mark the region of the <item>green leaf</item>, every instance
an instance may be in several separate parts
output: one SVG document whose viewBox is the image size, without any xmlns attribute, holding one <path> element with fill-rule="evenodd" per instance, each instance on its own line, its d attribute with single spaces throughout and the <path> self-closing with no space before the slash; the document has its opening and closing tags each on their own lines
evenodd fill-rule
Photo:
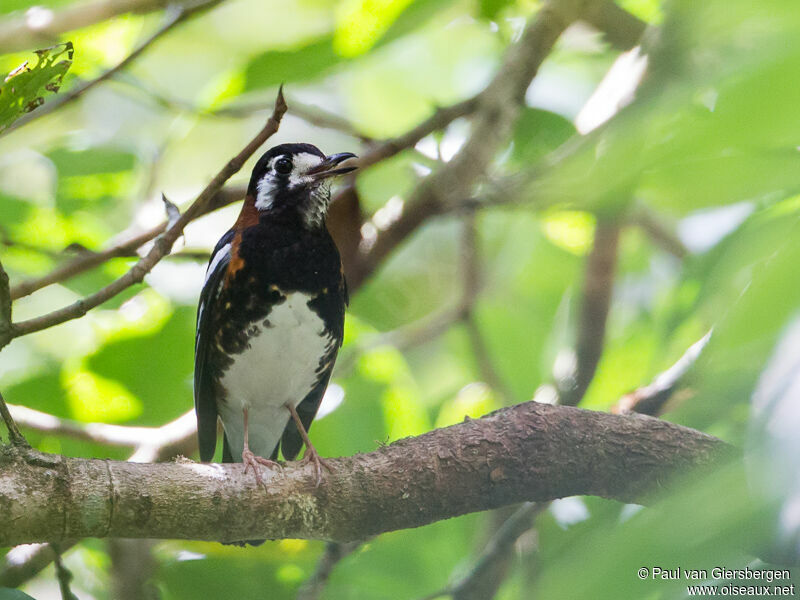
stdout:
<svg viewBox="0 0 800 600">
<path fill-rule="evenodd" d="M 344 59 L 333 50 L 333 35 L 325 35 L 301 47 L 287 50 L 270 50 L 254 58 L 245 69 L 245 78 L 244 91 L 267 87 L 277 86 L 283 83 L 307 81 L 313 79 L 331 69 Z"/>
<path fill-rule="evenodd" d="M 342 33 L 333 33 L 322 35 L 296 48 L 270 50 L 252 59 L 245 68 L 244 77 L 244 91 L 276 86 L 282 83 L 309 81 L 327 73 L 336 67 L 372 47 L 378 47 L 405 35 L 425 23 L 438 11 L 450 4 L 454 0 L 418 0 L 404 7 L 402 11 L 373 32 L 373 38 L 362 40 L 344 52 L 340 51 Z"/>
<path fill-rule="evenodd" d="M 72 150 L 64 147 L 55 149 L 47 154 L 62 176 L 73 176 L 92 175 L 102 173 L 117 173 L 131 170 L 135 166 L 136 157 L 129 152 L 109 147 L 99 146 L 84 150 Z"/>
<path fill-rule="evenodd" d="M 514 0 L 479 0 L 478 5 L 478 14 L 480 18 L 488 20 L 496 20 L 501 11 L 510 5 L 514 4 Z"/>
<path fill-rule="evenodd" d="M 9 74 L 4 83 L 0 88 L 0 133 L 4 130 L 22 115 L 33 110 L 44 103 L 44 95 L 48 92 L 54 93 L 58 91 L 64 76 L 72 64 L 73 48 L 71 41 L 51 47 L 36 51 L 37 58 L 36 65 L 30 66 L 28 60 Z"/>
<path fill-rule="evenodd" d="M 379 40 L 382 35 L 406 8 L 410 0 L 351 0 L 340 5 L 338 26 L 334 38 L 334 46 L 337 52 L 343 56 L 352 57 L 365 53 Z"/>
<path fill-rule="evenodd" d="M 513 135 L 514 147 L 512 153 L 512 160 L 519 165 L 524 165 L 536 162 L 555 149 L 577 132 L 572 122 L 557 114 L 546 110 L 531 108 L 526 108 L 519 117 Z"/>
</svg>

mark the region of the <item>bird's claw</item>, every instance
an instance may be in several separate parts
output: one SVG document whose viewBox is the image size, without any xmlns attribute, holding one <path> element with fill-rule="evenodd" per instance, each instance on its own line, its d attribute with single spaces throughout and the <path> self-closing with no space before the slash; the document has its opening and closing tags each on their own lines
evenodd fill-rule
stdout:
<svg viewBox="0 0 800 600">
<path fill-rule="evenodd" d="M 307 448 L 302 459 L 298 462 L 304 466 L 310 463 L 314 464 L 316 475 L 316 487 L 319 487 L 322 481 L 322 469 L 323 467 L 332 473 L 333 469 L 327 461 L 320 456 L 313 446 Z"/>
<path fill-rule="evenodd" d="M 256 455 L 250 449 L 245 449 L 242 453 L 242 461 L 245 466 L 244 474 L 246 474 L 252 468 L 256 481 L 257 485 L 265 487 L 260 471 L 259 466 L 263 465 L 264 466 L 272 469 L 281 470 L 282 466 L 275 461 Z"/>
</svg>

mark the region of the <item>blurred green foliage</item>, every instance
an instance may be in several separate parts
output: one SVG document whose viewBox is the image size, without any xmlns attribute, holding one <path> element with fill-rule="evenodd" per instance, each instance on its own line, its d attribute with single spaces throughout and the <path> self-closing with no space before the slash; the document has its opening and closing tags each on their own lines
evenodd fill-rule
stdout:
<svg viewBox="0 0 800 600">
<path fill-rule="evenodd" d="M 672 0 L 624 0 L 619 4 L 656 26 L 649 72 L 635 101 L 605 126 L 577 140 L 574 118 L 617 55 L 595 31 L 571 29 L 541 69 L 512 137 L 491 165 L 490 177 L 538 169 L 531 193 L 512 206 L 481 210 L 476 217 L 481 285 L 472 316 L 482 348 L 462 322 L 422 344 L 403 345 L 381 335 L 453 306 L 461 297 L 462 218 L 450 215 L 430 221 L 393 253 L 351 299 L 346 342 L 334 380 L 345 391 L 342 403 L 316 422 L 310 434 L 327 457 L 369 451 L 383 443 L 482 414 L 547 390 L 574 346 L 585 264 L 598 216 L 624 225 L 604 353 L 582 406 L 603 411 L 669 367 L 712 326 L 715 334 L 664 417 L 741 444 L 752 443 L 750 397 L 784 329 L 800 310 L 800 185 L 800 85 L 800 14 L 793 0 Z M 179 205 L 187 202 L 260 126 L 280 83 L 285 83 L 291 111 L 273 142 L 310 141 L 328 152 L 359 151 L 360 139 L 292 117 L 293 98 L 343 116 L 364 136 L 400 135 L 442 105 L 470 97 L 484 86 L 538 3 L 527 0 L 230 1 L 170 32 L 123 73 L 53 114 L 0 137 L 0 228 L 3 263 L 13 283 L 46 273 L 73 253 L 96 249 L 163 220 L 162 191 Z M 773 513 L 783 497 L 747 498 L 745 476 L 736 468 L 676 484 L 675 491 L 643 510 L 592 497 L 556 503 L 520 541 L 498 598 L 684 598 L 682 582 L 639 581 L 635 571 L 642 566 L 697 568 L 754 564 L 754 554 L 775 536 Z M 8 401 L 79 421 L 158 426 L 190 409 L 194 311 L 205 268 L 201 258 L 163 260 L 146 281 L 79 320 L 14 341 L 0 356 L 0 388 Z M 471 515 L 373 539 L 337 566 L 323 598 L 411 599 L 429 594 L 466 572 L 495 526 L 488 515 Z M 244 550 L 212 543 L 159 542 L 154 580 L 163 598 L 292 598 L 322 553 L 322 543 L 286 540 Z M 356 183 L 367 218 L 403 200 L 428 171 L 453 155 L 469 128 L 460 121 L 358 176 Z M 126 15 L 68 34 L 75 45 L 74 63 L 63 83 L 65 89 L 118 63 L 159 23 L 157 15 Z M 98 269 L 15 302 L 15 319 L 37 316 L 93 291 L 128 269 L 133 259 L 117 258 Z M 108 548 L 95 539 L 66 555 L 80 598 L 110 599 Z M 208 251 L 236 217 L 231 206 L 190 225 L 182 243 L 189 251 Z M 79 456 L 127 458 L 129 451 L 28 431 L 37 448 Z M 678 258 L 628 218 L 644 207 L 689 250 Z M 31 95 L 67 69 L 52 54 L 29 72 Z M 24 588 L 37 598 L 56 597 L 51 567 Z M 9 72 L 27 59 L 24 52 L 0 56 L 0 72 Z M 0 5 L 9 20 L 36 3 L 18 0 Z M 77 5 L 77 0 L 59 0 L 46 8 Z M 235 116 L 224 110 L 264 106 Z M 496 380 L 486 381 L 487 360 Z"/>
</svg>

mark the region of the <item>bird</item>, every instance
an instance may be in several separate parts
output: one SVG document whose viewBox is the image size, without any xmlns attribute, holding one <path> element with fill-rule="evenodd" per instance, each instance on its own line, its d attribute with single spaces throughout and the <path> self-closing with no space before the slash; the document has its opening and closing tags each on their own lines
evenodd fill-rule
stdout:
<svg viewBox="0 0 800 600">
<path fill-rule="evenodd" d="M 325 224 L 332 179 L 357 168 L 340 164 L 357 156 L 348 152 L 326 155 L 311 143 L 290 143 L 275 146 L 262 155 L 254 166 L 240 214 L 233 227 L 220 238 L 210 258 L 198 305 L 195 346 L 194 390 L 200 459 L 209 463 L 216 452 L 218 418 L 223 428 L 222 462 L 244 462 L 246 474 L 252 468 L 257 484 L 263 485 L 259 466 L 276 467 L 279 448 L 285 460 L 293 460 L 305 443 L 304 464 L 314 463 L 317 487 L 322 480 L 322 467 L 328 467 L 307 436 L 326 389 L 343 339 L 348 294 L 339 252 Z"/>
</svg>

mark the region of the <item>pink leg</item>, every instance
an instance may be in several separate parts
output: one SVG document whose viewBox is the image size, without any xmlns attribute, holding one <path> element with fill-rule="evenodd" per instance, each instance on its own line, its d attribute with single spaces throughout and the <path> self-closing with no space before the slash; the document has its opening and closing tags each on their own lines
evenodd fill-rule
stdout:
<svg viewBox="0 0 800 600">
<path fill-rule="evenodd" d="M 306 447 L 306 451 L 300 464 L 307 464 L 311 462 L 314 464 L 317 476 L 316 486 L 318 487 L 322 480 L 322 467 L 325 467 L 330 473 L 333 470 L 325 460 L 321 458 L 311 442 L 299 416 L 294 406 L 290 403 L 284 404 L 291 414 L 300 435 Z"/>
<path fill-rule="evenodd" d="M 244 424 L 244 448 L 242 452 L 242 461 L 245 466 L 245 475 L 252 467 L 257 485 L 264 485 L 262 479 L 259 469 L 259 464 L 274 469 L 280 469 L 281 465 L 274 461 L 254 454 L 249 448 L 248 408 L 243 408 Z"/>
</svg>

